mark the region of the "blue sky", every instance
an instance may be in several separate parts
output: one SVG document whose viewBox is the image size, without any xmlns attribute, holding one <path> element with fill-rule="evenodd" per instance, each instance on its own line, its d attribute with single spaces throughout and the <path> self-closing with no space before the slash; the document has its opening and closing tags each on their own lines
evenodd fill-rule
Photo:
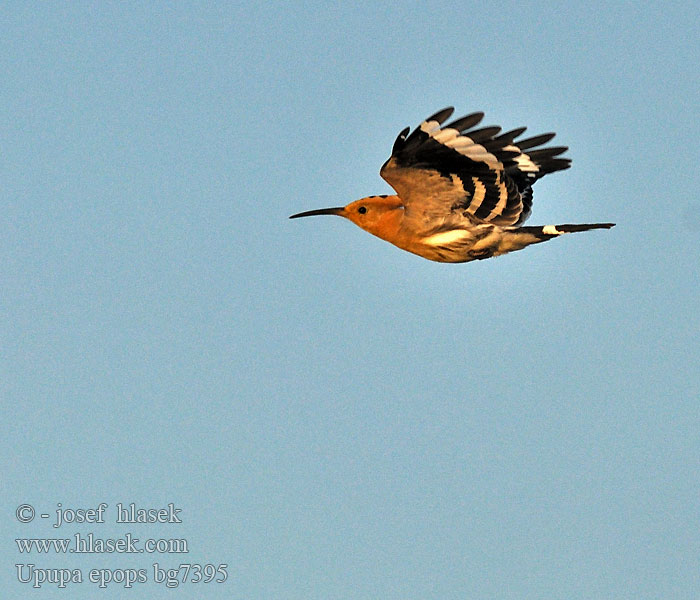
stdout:
<svg viewBox="0 0 700 600">
<path fill-rule="evenodd" d="M 2 529 L 0 587 L 5 598 L 93 598 L 97 587 L 88 581 L 61 589 L 17 582 L 15 563 L 57 568 L 144 568 L 149 579 L 130 590 L 115 582 L 99 593 L 102 598 L 390 599 L 419 598 L 695 598 L 700 587 L 700 387 L 698 103 L 698 15 L 694 3 L 485 4 L 437 2 L 347 5 L 323 3 L 85 3 L 5 4 L 0 25 L 2 219 L 0 285 Z M 461 265 L 436 264 L 405 253 L 336 217 L 288 221 L 288 215 L 391 191 L 377 174 L 398 132 L 448 104 L 463 114 L 483 109 L 486 123 L 556 132 L 573 160 L 573 168 L 538 181 L 531 224 L 615 221 L 614 230 L 576 234 L 496 259 Z M 189 554 L 19 554 L 15 538 L 70 537 L 91 532 L 98 537 L 185 538 Z M 152 580 L 155 564 L 229 564 L 226 583 L 189 583 L 170 590 Z M 46 521 L 18 522 L 14 512 L 21 503 L 53 515 L 57 507 L 92 508 L 109 503 L 107 523 L 53 528 Z M 117 502 L 151 508 L 179 506 L 184 523 L 118 525 L 111 516 Z"/>
</svg>

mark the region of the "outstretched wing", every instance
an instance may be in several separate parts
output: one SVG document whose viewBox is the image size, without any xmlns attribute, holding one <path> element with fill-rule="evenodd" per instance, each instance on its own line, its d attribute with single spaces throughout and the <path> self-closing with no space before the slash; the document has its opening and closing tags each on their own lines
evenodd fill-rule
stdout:
<svg viewBox="0 0 700 600">
<path fill-rule="evenodd" d="M 406 206 L 406 215 L 413 219 L 426 220 L 458 218 L 467 218 L 475 223 L 490 223 L 502 226 L 520 225 L 529 217 L 532 203 L 532 184 L 545 174 L 569 168 L 571 160 L 557 157 L 566 151 L 566 147 L 536 148 L 551 140 L 555 134 L 550 133 L 519 141 L 515 139 L 525 131 L 524 127 L 500 134 L 501 128 L 494 126 L 475 129 L 484 116 L 481 112 L 473 113 L 442 126 L 454 109 L 449 106 L 423 121 L 409 136 L 409 128 L 404 129 L 396 139 L 391 156 L 379 173 L 395 190 Z"/>
</svg>

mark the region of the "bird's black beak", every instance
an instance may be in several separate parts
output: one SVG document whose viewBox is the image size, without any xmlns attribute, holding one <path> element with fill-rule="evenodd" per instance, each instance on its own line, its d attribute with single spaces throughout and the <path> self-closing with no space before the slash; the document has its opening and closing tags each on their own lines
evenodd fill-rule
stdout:
<svg viewBox="0 0 700 600">
<path fill-rule="evenodd" d="M 342 216 L 344 212 L 344 207 L 335 207 L 331 208 L 318 209 L 299 213 L 293 215 L 289 217 L 291 219 L 303 217 L 313 216 L 320 215 L 335 215 Z"/>
</svg>

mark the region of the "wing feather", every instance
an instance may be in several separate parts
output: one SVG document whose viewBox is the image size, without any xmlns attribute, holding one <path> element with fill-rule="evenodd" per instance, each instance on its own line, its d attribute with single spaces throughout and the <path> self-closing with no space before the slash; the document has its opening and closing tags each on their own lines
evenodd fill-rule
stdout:
<svg viewBox="0 0 700 600">
<path fill-rule="evenodd" d="M 433 114 L 411 132 L 409 128 L 404 129 L 396 139 L 391 156 L 381 169 L 381 175 L 396 191 L 405 204 L 406 218 L 435 225 L 435 221 L 447 223 L 466 219 L 473 223 L 490 223 L 503 226 L 518 225 L 525 221 L 530 213 L 532 202 L 532 183 L 546 174 L 568 168 L 571 160 L 559 157 L 568 149 L 564 146 L 537 148 L 553 139 L 554 133 L 548 133 L 517 141 L 525 130 L 524 126 L 501 134 L 501 127 L 491 126 L 473 129 L 483 119 L 484 113 L 476 112 L 442 125 L 453 114 L 453 108 L 449 107 Z"/>
</svg>

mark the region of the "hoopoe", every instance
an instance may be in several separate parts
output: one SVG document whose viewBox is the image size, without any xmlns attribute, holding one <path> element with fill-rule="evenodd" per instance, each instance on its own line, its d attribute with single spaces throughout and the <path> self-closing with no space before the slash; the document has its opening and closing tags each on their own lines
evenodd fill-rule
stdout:
<svg viewBox="0 0 700 600">
<path fill-rule="evenodd" d="M 504 133 L 496 126 L 473 129 L 485 115 L 479 111 L 442 126 L 455 110 L 449 106 L 426 119 L 409 135 L 410 128 L 405 128 L 397 137 L 390 157 L 381 168 L 380 175 L 396 190 L 396 195 L 379 195 L 366 197 L 342 207 L 313 210 L 292 215 L 291 219 L 315 215 L 338 215 L 346 218 L 370 233 L 402 249 L 433 261 L 458 263 L 484 259 L 522 249 L 529 245 L 549 240 L 566 233 L 614 227 L 614 223 L 572 224 L 537 226 L 521 226 L 531 214 L 533 184 L 544 175 L 569 168 L 572 160 L 560 156 L 569 148 L 562 146 L 540 148 L 556 135 L 549 133 L 515 141 L 527 129 L 523 127 Z"/>
</svg>

